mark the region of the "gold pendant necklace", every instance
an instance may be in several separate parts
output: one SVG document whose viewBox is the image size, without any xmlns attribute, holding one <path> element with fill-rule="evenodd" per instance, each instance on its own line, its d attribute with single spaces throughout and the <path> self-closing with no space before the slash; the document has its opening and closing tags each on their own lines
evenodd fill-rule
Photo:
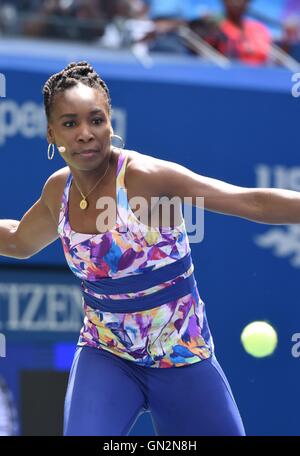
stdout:
<svg viewBox="0 0 300 456">
<path fill-rule="evenodd" d="M 74 179 L 75 184 L 83 199 L 80 202 L 79 206 L 81 210 L 86 210 L 88 206 L 87 198 L 106 175 L 110 164 L 110 156 L 108 162 L 105 172 L 88 193 L 86 196 L 83 194 L 78 185 Z"/>
<path fill-rule="evenodd" d="M 87 203 L 86 199 L 82 199 L 80 203 L 80 209 L 84 210 L 88 207 L 88 203 Z"/>
</svg>

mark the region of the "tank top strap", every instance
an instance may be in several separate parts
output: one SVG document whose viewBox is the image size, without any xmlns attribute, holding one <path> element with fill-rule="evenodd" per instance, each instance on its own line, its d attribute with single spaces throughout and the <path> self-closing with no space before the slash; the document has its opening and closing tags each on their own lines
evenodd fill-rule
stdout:
<svg viewBox="0 0 300 456">
<path fill-rule="evenodd" d="M 122 149 L 118 158 L 118 163 L 117 170 L 116 179 L 117 191 L 120 187 L 125 188 L 125 174 L 128 156 L 127 151 L 123 149 Z"/>
<path fill-rule="evenodd" d="M 116 191 L 117 213 L 117 226 L 127 227 L 128 213 L 128 205 L 127 190 L 125 186 L 125 175 L 127 162 L 128 158 L 128 154 L 126 150 L 122 149 L 119 156 L 118 161 L 117 171 L 116 178 Z"/>
<path fill-rule="evenodd" d="M 61 224 L 65 217 L 67 212 L 68 203 L 69 195 L 70 188 L 72 180 L 73 177 L 71 172 L 70 172 L 67 178 L 63 193 L 60 210 L 59 221 L 59 225 Z"/>
</svg>

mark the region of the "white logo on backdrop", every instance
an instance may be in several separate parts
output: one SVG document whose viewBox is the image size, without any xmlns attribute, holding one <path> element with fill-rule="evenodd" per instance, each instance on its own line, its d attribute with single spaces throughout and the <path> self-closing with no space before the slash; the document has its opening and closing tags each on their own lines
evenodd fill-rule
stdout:
<svg viewBox="0 0 300 456">
<path fill-rule="evenodd" d="M 0 333 L 0 357 L 6 357 L 6 338 L 4 334 Z"/>
<path fill-rule="evenodd" d="M 18 332 L 19 331 L 28 331 L 33 332 L 37 331 L 52 332 L 78 331 L 82 324 L 82 296 L 79 287 L 74 285 L 52 284 L 18 283 L 0 283 L 0 324 L 1 330 Z M 4 351 L 4 340 L 2 337 L 2 352 Z"/>
<path fill-rule="evenodd" d="M 291 341 L 296 343 L 292 346 L 292 348 L 291 353 L 294 358 L 300 358 L 300 333 L 296 333 L 292 335 Z"/>
<path fill-rule="evenodd" d="M 289 260 L 290 265 L 296 268 L 300 268 L 300 225 L 290 225 L 286 226 L 272 226 L 264 233 L 255 237 L 254 242 L 260 247 L 266 249 L 270 249 L 272 253 L 275 257 L 285 258 Z M 255 169 L 257 181 L 257 187 L 268 187 L 283 188 L 298 191 L 300 191 L 300 167 L 269 166 L 259 164 Z"/>
<path fill-rule="evenodd" d="M 0 73 L 0 96 L 1 98 L 5 98 L 6 96 L 6 79 L 4 74 Z"/>
<path fill-rule="evenodd" d="M 272 249 L 272 253 L 277 257 L 288 258 L 290 263 L 293 267 L 300 268 L 300 225 L 292 225 L 290 226 L 281 228 L 279 227 L 268 230 L 265 234 L 256 236 L 255 241 L 257 245 L 263 248 L 268 249 Z"/>
<path fill-rule="evenodd" d="M 296 83 L 292 85 L 291 93 L 294 98 L 298 98 L 300 95 L 300 73 L 294 73 L 292 76 L 292 82 Z"/>
</svg>

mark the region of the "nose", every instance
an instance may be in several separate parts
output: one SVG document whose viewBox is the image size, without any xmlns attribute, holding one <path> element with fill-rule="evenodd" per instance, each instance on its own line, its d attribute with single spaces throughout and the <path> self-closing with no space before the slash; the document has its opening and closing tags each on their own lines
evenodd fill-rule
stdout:
<svg viewBox="0 0 300 456">
<path fill-rule="evenodd" d="M 78 141 L 83 142 L 88 142 L 93 139 L 94 139 L 94 135 L 87 124 L 82 124 L 80 127 L 77 138 Z"/>
</svg>

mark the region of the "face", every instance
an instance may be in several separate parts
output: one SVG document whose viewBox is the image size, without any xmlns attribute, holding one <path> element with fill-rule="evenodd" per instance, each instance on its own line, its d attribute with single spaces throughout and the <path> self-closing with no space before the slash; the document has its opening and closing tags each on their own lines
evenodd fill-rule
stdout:
<svg viewBox="0 0 300 456">
<path fill-rule="evenodd" d="M 65 162 L 72 168 L 83 171 L 93 170 L 100 166 L 106 160 L 111 148 L 111 141 L 112 129 L 107 98 L 104 92 L 98 89 L 89 87 L 80 83 L 75 86 L 55 95 L 52 106 L 51 115 L 48 125 L 48 141 L 58 146 L 64 146 L 66 150 L 61 155 Z"/>
<path fill-rule="evenodd" d="M 245 14 L 247 10 L 249 2 L 249 0 L 224 0 L 224 5 L 228 15 L 234 17 L 239 18 Z"/>
</svg>

